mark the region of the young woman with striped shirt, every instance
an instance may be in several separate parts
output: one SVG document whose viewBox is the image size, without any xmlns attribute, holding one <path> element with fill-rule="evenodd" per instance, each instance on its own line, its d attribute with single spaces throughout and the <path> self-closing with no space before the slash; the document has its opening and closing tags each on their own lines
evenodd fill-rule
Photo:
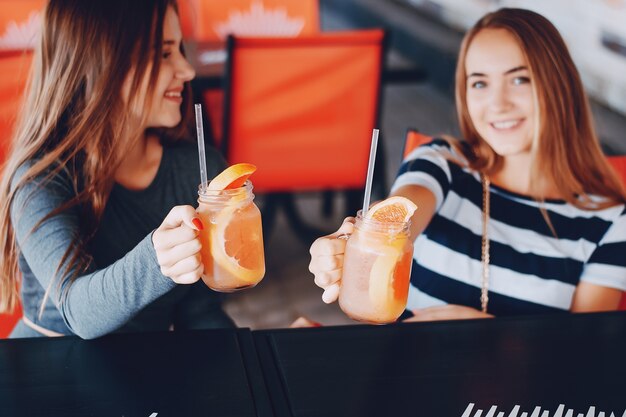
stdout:
<svg viewBox="0 0 626 417">
<path fill-rule="evenodd" d="M 467 33 L 461 47 L 456 74 L 456 101 L 463 141 L 437 139 L 413 151 L 402 164 L 390 194 L 408 197 L 419 206 L 411 220 L 411 234 L 415 239 L 414 258 L 407 309 L 413 312 L 412 320 L 460 319 L 510 315 L 615 310 L 626 287 L 626 193 L 622 184 L 606 162 L 594 131 L 590 109 L 579 76 L 561 36 L 549 21 L 534 12 L 518 9 L 502 9 L 485 16 Z M 345 241 L 336 237 L 352 231 L 354 219 L 348 218 L 336 234 L 318 239 L 312 246 L 310 270 L 314 273 L 316 284 L 324 289 L 324 302 L 334 302 L 339 290 Z"/>
</svg>

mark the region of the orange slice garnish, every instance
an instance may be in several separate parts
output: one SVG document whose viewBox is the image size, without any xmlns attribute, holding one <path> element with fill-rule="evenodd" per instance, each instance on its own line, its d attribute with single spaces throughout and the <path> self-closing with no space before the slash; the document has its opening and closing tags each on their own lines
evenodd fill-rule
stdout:
<svg viewBox="0 0 626 417">
<path fill-rule="evenodd" d="M 408 295 L 410 276 L 412 265 L 413 253 L 410 251 L 406 251 L 399 260 L 394 270 L 393 279 L 392 283 L 394 299 L 399 302 L 406 302 Z"/>
<path fill-rule="evenodd" d="M 407 272 L 400 261 L 404 261 L 403 254 L 403 248 L 406 243 L 407 237 L 398 237 L 392 243 L 385 247 L 379 248 L 380 253 L 374 263 L 370 272 L 369 283 L 369 296 L 372 303 L 377 309 L 384 310 L 390 310 L 394 304 L 396 299 L 401 299 L 404 294 L 398 294 L 399 290 L 403 287 L 403 281 L 407 282 L 407 277 L 403 277 L 402 274 Z"/>
<path fill-rule="evenodd" d="M 265 269 L 261 221 L 255 206 L 251 204 L 245 207 L 226 207 L 218 214 L 215 223 L 211 224 L 210 236 L 211 252 L 215 262 L 221 267 L 244 284 L 254 284 L 261 280 L 265 273 Z M 237 215 L 233 216 L 237 210 Z"/>
<path fill-rule="evenodd" d="M 247 163 L 238 163 L 227 168 L 215 177 L 208 185 L 208 189 L 213 191 L 231 189 L 242 187 L 250 176 L 255 172 L 257 168 L 255 165 Z"/>
<path fill-rule="evenodd" d="M 368 211 L 365 217 L 371 219 L 382 222 L 405 222 L 409 220 L 417 208 L 417 206 L 410 200 L 404 197 L 398 196 L 394 196 L 380 202 L 372 206 Z"/>
<path fill-rule="evenodd" d="M 375 307 L 383 311 L 390 311 L 398 303 L 405 302 L 408 292 L 408 282 L 410 271 L 412 253 L 403 251 L 409 237 L 405 235 L 398 235 L 377 250 L 379 254 L 372 266 L 369 279 L 369 294 L 370 300 Z M 374 205 L 368 211 L 365 218 L 385 223 L 400 223 L 407 222 L 418 208 L 411 200 L 400 196 L 393 196 Z"/>
</svg>

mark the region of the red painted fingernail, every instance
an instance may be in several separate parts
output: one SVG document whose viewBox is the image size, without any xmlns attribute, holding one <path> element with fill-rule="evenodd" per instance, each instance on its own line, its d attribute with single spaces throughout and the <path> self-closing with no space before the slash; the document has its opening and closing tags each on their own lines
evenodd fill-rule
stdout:
<svg viewBox="0 0 626 417">
<path fill-rule="evenodd" d="M 312 325 L 314 327 L 322 327 L 322 324 L 318 322 L 314 322 L 313 320 Z"/>
<path fill-rule="evenodd" d="M 197 229 L 199 230 L 203 230 L 204 228 L 202 221 L 198 218 L 194 218 L 193 217 L 192 222 Z"/>
</svg>

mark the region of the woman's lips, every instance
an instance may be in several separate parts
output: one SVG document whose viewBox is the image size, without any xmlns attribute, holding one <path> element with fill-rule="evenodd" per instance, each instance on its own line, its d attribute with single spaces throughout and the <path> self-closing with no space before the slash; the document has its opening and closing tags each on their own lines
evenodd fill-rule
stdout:
<svg viewBox="0 0 626 417">
<path fill-rule="evenodd" d="M 164 97 L 165 99 L 178 103 L 182 103 L 182 90 L 169 90 L 165 92 Z"/>
<path fill-rule="evenodd" d="M 512 130 L 516 128 L 522 123 L 524 119 L 509 119 L 511 120 L 506 120 L 488 123 L 494 129 L 499 131 L 503 131 Z"/>
</svg>

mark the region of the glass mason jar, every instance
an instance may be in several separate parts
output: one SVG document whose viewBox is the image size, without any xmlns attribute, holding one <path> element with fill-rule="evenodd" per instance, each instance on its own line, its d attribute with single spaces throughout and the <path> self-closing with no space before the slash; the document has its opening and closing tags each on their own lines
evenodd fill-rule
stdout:
<svg viewBox="0 0 626 417">
<path fill-rule="evenodd" d="M 252 183 L 248 180 L 242 187 L 228 190 L 203 190 L 200 186 L 197 212 L 205 228 L 199 232 L 199 237 L 202 244 L 201 254 L 204 270 L 202 278 L 207 286 L 216 291 L 223 292 L 230 292 L 253 287 L 263 279 L 265 269 L 261 215 L 259 209 L 253 202 Z"/>
<path fill-rule="evenodd" d="M 354 232 L 348 239 L 345 250 L 342 279 L 339 297 L 339 306 L 351 319 L 376 324 L 382 324 L 396 321 L 406 307 L 413 253 L 413 243 L 409 235 L 409 222 L 382 222 L 371 219 L 364 219 L 360 210 L 357 214 Z"/>
</svg>

